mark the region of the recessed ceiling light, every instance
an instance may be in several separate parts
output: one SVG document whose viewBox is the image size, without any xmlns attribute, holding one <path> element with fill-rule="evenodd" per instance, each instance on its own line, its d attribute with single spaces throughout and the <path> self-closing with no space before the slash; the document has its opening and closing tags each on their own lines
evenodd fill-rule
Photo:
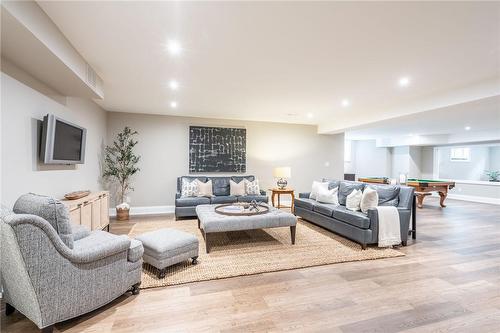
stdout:
<svg viewBox="0 0 500 333">
<path fill-rule="evenodd" d="M 407 87 L 410 83 L 410 78 L 408 77 L 403 77 L 399 79 L 399 85 L 402 87 Z"/>
<path fill-rule="evenodd" d="M 312 117 L 313 119 L 313 114 L 312 113 L 308 113 L 307 116 L 307 118 L 311 119 Z"/>
<path fill-rule="evenodd" d="M 173 80 L 172 79 L 169 83 L 169 87 L 173 90 L 177 90 L 179 86 L 179 83 L 177 81 Z"/>
<path fill-rule="evenodd" d="M 172 101 L 170 104 L 171 108 L 177 108 L 178 104 L 176 101 Z"/>
<path fill-rule="evenodd" d="M 466 126 L 464 129 L 467 131 L 471 130 L 471 127 L 470 126 Z"/>
<path fill-rule="evenodd" d="M 182 52 L 182 48 L 179 42 L 175 40 L 169 40 L 167 43 L 166 47 L 169 53 L 173 55 L 178 55 Z"/>
<path fill-rule="evenodd" d="M 341 103 L 343 107 L 347 107 L 350 106 L 350 101 L 347 99 L 343 99 Z"/>
</svg>

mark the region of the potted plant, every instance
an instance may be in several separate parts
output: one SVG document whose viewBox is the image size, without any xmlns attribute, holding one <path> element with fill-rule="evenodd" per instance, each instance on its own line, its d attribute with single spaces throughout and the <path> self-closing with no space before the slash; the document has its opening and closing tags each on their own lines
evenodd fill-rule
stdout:
<svg viewBox="0 0 500 333">
<path fill-rule="evenodd" d="M 500 180 L 500 171 L 485 171 L 486 175 L 489 177 L 489 181 L 492 182 L 499 182 Z"/>
<path fill-rule="evenodd" d="M 125 197 L 128 192 L 133 191 L 133 189 L 130 184 L 132 176 L 140 170 L 137 166 L 140 159 L 140 156 L 134 154 L 133 149 L 138 142 L 132 138 L 139 133 L 127 127 L 125 127 L 122 132 L 118 133 L 117 137 L 111 146 L 106 146 L 105 149 L 104 166 L 103 177 L 119 184 L 119 190 L 118 194 L 120 204 L 116 205 L 117 220 L 129 220 L 129 204 L 125 202 Z"/>
</svg>

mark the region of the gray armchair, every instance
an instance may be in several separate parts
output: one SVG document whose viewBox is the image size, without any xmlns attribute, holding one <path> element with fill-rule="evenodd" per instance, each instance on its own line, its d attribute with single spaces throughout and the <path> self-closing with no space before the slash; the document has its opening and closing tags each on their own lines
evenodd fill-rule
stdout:
<svg viewBox="0 0 500 333">
<path fill-rule="evenodd" d="M 89 231 L 70 224 L 67 210 L 59 201 L 50 198 L 28 194 L 17 200 L 12 214 L 2 214 L 1 231 L 2 252 L 1 257 L 2 282 L 7 316 L 17 309 L 32 321 L 44 332 L 51 332 L 54 324 L 86 313 L 103 306 L 129 290 L 134 294 L 138 294 L 141 277 L 143 248 L 140 242 L 131 240 L 126 236 L 118 236 L 102 231 Z M 20 214 L 29 212 L 33 214 Z"/>
</svg>

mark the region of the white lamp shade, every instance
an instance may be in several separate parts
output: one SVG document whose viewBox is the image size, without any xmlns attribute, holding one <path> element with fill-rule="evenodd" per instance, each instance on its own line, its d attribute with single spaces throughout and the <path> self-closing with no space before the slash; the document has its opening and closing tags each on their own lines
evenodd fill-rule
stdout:
<svg viewBox="0 0 500 333">
<path fill-rule="evenodd" d="M 276 178 L 291 178 L 291 168 L 289 167 L 276 167 L 275 169 L 274 167 L 273 176 Z"/>
</svg>

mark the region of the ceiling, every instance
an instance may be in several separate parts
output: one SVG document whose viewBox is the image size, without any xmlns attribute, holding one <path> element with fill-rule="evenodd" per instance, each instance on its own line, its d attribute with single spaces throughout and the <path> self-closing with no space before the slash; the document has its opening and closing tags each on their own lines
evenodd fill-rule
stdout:
<svg viewBox="0 0 500 333">
<path fill-rule="evenodd" d="M 37 2 L 104 81 L 105 99 L 95 101 L 107 110 L 112 111 L 283 122 L 319 125 L 320 132 L 331 133 L 386 119 L 500 95 L 500 2 L 264 2 L 50 2 Z M 183 48 L 181 55 L 173 56 L 166 51 L 165 44 L 170 39 L 178 40 Z M 178 80 L 180 88 L 173 93 L 167 83 L 172 79 Z M 411 78 L 407 88 L 399 87 L 398 80 L 404 76 Z M 350 107 L 340 106 L 343 99 L 350 100 Z M 169 108 L 171 100 L 179 102 L 176 109 Z"/>
<path fill-rule="evenodd" d="M 457 135 L 464 135 L 472 133 L 497 132 L 500 137 L 500 96 L 495 96 L 487 98 L 413 114 L 376 122 L 351 128 L 346 133 L 347 138 L 353 140 L 371 140 L 384 137 L 391 137 L 395 138 L 454 134 Z"/>
</svg>

